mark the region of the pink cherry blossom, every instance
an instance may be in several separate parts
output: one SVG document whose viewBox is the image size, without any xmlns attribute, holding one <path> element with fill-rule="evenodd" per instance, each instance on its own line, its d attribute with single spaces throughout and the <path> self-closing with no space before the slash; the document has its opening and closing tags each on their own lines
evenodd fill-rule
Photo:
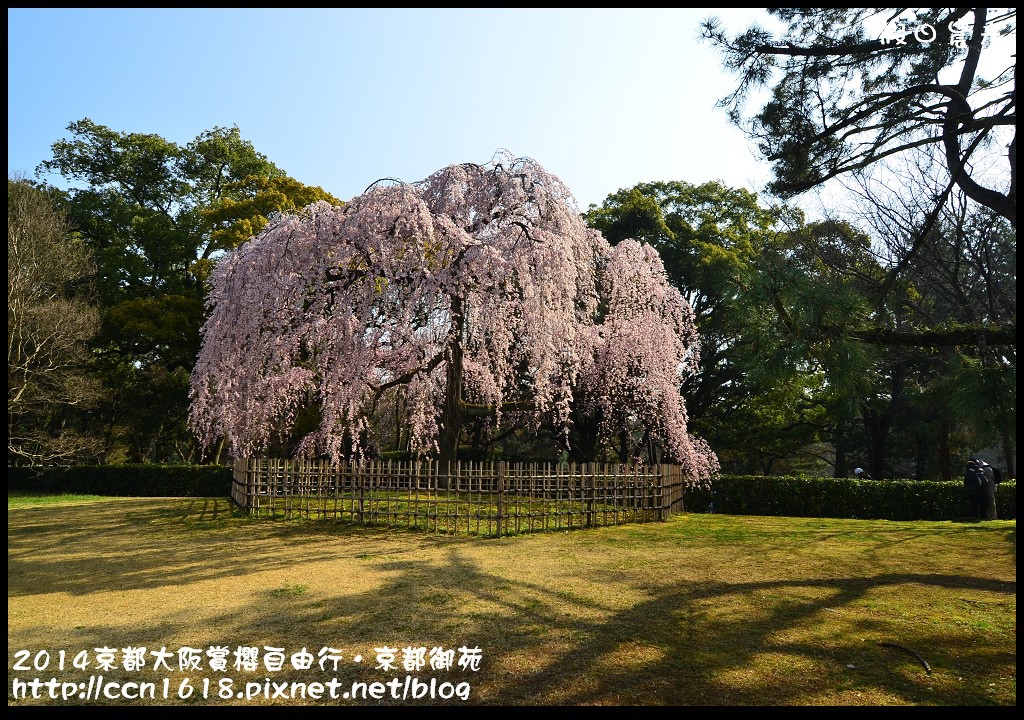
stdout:
<svg viewBox="0 0 1024 720">
<path fill-rule="evenodd" d="M 534 161 L 500 153 L 489 165 L 453 164 L 414 184 L 377 184 L 342 207 L 317 202 L 294 214 L 276 216 L 260 234 L 220 259 L 211 277 L 202 347 L 192 377 L 191 424 L 207 447 L 225 435 L 235 456 L 257 455 L 309 405 L 320 406 L 320 425 L 301 439 L 299 453 L 339 459 L 364 452 L 382 412 L 403 412 L 412 451 L 431 458 L 452 449 L 466 408 L 487 408 L 497 425 L 509 407 L 567 431 L 575 408 L 601 416 L 601 434 L 610 437 L 624 428 L 645 428 L 663 449 L 665 459 L 680 463 L 695 484 L 717 473 L 717 458 L 706 444 L 688 434 L 685 405 L 679 391 L 682 376 L 696 368 L 697 335 L 691 308 L 667 279 L 661 260 L 651 247 L 629 240 L 613 248 L 584 222 L 566 185 Z"/>
</svg>

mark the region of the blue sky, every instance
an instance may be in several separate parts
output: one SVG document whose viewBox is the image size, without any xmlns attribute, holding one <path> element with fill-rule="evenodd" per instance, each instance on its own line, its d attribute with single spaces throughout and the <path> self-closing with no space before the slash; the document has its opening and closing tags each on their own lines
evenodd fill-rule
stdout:
<svg viewBox="0 0 1024 720">
<path fill-rule="evenodd" d="M 569 185 L 583 210 L 619 189 L 652 180 L 719 181 L 757 191 L 769 178 L 769 167 L 714 103 L 735 86 L 713 49 L 697 40 L 697 24 L 708 15 L 718 15 L 730 31 L 742 30 L 754 19 L 773 27 L 763 11 L 752 9 L 581 9 L 78 9 L 8 8 L 8 172 L 31 176 L 39 163 L 52 157 L 51 144 L 69 136 L 66 125 L 86 117 L 119 132 L 154 133 L 183 146 L 208 128 L 238 126 L 243 138 L 294 178 L 348 200 L 383 176 L 414 182 L 453 162 L 487 162 L 500 147 L 535 159 Z"/>
</svg>

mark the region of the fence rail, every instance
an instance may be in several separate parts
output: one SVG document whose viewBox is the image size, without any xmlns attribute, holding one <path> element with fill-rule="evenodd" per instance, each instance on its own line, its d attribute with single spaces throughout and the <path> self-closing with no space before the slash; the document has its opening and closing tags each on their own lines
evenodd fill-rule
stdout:
<svg viewBox="0 0 1024 720">
<path fill-rule="evenodd" d="M 678 465 L 548 464 L 541 463 L 461 462 L 443 466 L 429 462 L 366 461 L 335 465 L 312 461 L 242 458 L 233 463 L 232 499 L 252 515 L 292 518 L 330 518 L 356 523 L 416 528 L 438 532 L 498 536 L 540 531 L 576 529 L 627 523 L 663 521 L 683 509 L 684 478 Z"/>
</svg>

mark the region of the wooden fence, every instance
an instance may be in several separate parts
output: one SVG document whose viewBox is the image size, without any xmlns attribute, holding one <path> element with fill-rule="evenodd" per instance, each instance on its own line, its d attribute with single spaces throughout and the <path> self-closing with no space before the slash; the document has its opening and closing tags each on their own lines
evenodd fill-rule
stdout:
<svg viewBox="0 0 1024 720">
<path fill-rule="evenodd" d="M 555 464 L 490 462 L 452 464 L 443 469 L 435 462 L 355 462 L 334 466 L 323 462 L 248 458 L 234 461 L 232 499 L 252 515 L 291 518 L 331 518 L 355 523 L 417 528 L 436 532 L 496 536 L 527 532 L 576 529 L 627 523 L 663 521 L 683 509 L 684 478 L 678 465 Z"/>
</svg>

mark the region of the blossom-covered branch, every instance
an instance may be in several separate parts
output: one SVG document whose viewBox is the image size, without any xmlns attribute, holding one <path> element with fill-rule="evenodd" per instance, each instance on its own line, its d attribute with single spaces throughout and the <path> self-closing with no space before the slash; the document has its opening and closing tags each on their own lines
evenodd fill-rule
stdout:
<svg viewBox="0 0 1024 720">
<path fill-rule="evenodd" d="M 527 413 L 536 420 L 564 430 L 572 423 L 574 402 L 632 404 L 630 420 L 655 427 L 666 453 L 707 475 L 716 462 L 704 446 L 704 461 L 691 460 L 696 446 L 685 433 L 685 408 L 679 393 L 679 373 L 692 366 L 696 335 L 690 307 L 667 282 L 656 252 L 635 242 L 612 249 L 600 234 L 586 227 L 567 187 L 533 160 L 503 155 L 488 165 L 454 164 L 415 184 L 375 185 L 341 208 L 318 202 L 295 214 L 279 216 L 262 233 L 223 259 L 212 274 L 202 349 L 192 379 L 192 424 L 204 445 L 226 436 L 236 454 L 254 454 L 294 426 L 298 412 L 316 405 L 320 424 L 303 436 L 297 451 L 339 459 L 364 454 L 372 443 L 371 417 L 385 393 L 400 399 L 412 452 L 452 460 L 457 450 L 463 418 L 492 412 L 500 425 L 502 409 Z M 580 389 L 599 372 L 615 380 L 606 399 Z"/>
</svg>

